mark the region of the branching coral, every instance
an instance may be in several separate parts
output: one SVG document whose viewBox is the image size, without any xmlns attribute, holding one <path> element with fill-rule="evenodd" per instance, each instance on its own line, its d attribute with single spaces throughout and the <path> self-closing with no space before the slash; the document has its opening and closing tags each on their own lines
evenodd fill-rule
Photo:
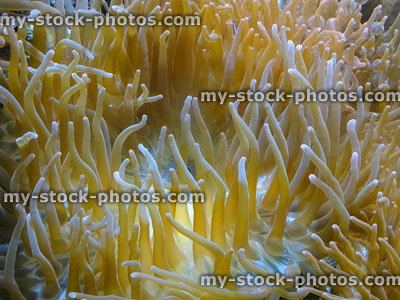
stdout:
<svg viewBox="0 0 400 300">
<path fill-rule="evenodd" d="M 0 77 L 0 101 L 4 105 L 1 132 L 0 171 L 2 192 L 33 192 L 28 207 L 2 202 L 0 208 L 2 232 L 4 271 L 0 277 L 1 289 L 13 299 L 54 298 L 95 299 L 298 299 L 313 293 L 323 299 L 386 299 L 400 295 L 396 286 L 305 287 L 298 289 L 288 286 L 238 287 L 230 284 L 223 288 L 200 286 L 199 274 L 233 275 L 249 273 L 265 276 L 272 273 L 291 274 L 355 274 L 361 281 L 368 274 L 397 274 L 400 253 L 398 231 L 399 122 L 400 108 L 397 103 L 387 107 L 382 103 L 310 103 L 296 104 L 292 101 L 269 103 L 200 104 L 197 98 L 202 90 L 228 91 L 247 90 L 267 92 L 278 88 L 290 92 L 306 89 L 348 91 L 394 90 L 399 87 L 398 19 L 385 31 L 381 5 L 377 6 L 367 21 L 361 24 L 361 5 L 349 0 L 335 1 L 294 0 L 288 3 L 274 1 L 146 1 L 78 1 L 74 6 L 70 0 L 56 1 L 52 7 L 45 1 L 0 1 L 1 8 L 11 13 L 16 10 L 65 15 L 76 11 L 89 16 L 107 11 L 112 14 L 171 15 L 200 14 L 203 26 L 138 27 L 104 26 L 95 30 L 91 25 L 68 27 L 34 26 L 33 40 L 27 41 L 29 28 L 26 24 L 16 32 L 12 26 L 1 27 L 0 42 L 10 49 L 10 58 L 0 61 L 0 66 L 8 75 Z M 168 203 L 96 204 L 95 198 L 89 203 L 38 203 L 34 196 L 45 191 L 70 192 L 85 188 L 92 196 L 101 191 L 174 192 L 205 192 L 206 202 L 185 205 Z"/>
</svg>

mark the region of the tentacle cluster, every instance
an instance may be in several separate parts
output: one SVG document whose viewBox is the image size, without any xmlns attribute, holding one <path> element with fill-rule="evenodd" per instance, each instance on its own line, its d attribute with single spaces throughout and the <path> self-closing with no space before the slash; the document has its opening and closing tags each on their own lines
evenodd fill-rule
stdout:
<svg viewBox="0 0 400 300">
<path fill-rule="evenodd" d="M 290 286 L 239 287 L 228 284 L 224 289 L 200 286 L 199 274 L 235 275 L 249 272 L 265 276 L 272 273 L 356 274 L 361 281 L 367 274 L 397 274 L 400 260 L 398 211 L 400 155 L 400 108 L 397 103 L 387 106 L 382 103 L 295 103 L 291 101 L 268 103 L 199 103 L 198 96 L 202 90 L 229 91 L 247 90 L 267 92 L 278 88 L 289 93 L 305 89 L 367 92 L 379 89 L 386 91 L 399 88 L 399 63 L 398 18 L 386 29 L 381 6 L 377 6 L 368 20 L 362 22 L 361 5 L 349 0 L 294 0 L 286 4 L 278 1 L 131 1 L 86 1 L 56 0 L 52 5 L 37 1 L 0 1 L 0 8 L 11 14 L 20 11 L 65 15 L 78 11 L 83 14 L 94 15 L 106 11 L 112 14 L 173 15 L 199 14 L 203 26 L 139 27 L 104 26 L 97 30 L 89 25 L 71 27 L 34 26 L 31 40 L 27 39 L 31 28 L 25 25 L 17 31 L 11 26 L 0 27 L 0 46 L 11 49 L 9 57 L 0 60 L 0 100 L 2 104 L 0 154 L 1 198 L 7 192 L 32 192 L 27 207 L 2 202 L 0 208 L 1 240 L 9 245 L 0 248 L 4 266 L 0 278 L 0 288 L 13 299 L 54 298 L 89 299 L 298 299 L 314 294 L 324 299 L 386 299 L 400 296 L 397 287 L 304 287 L 297 290 Z M 89 203 L 38 203 L 34 196 L 46 191 L 71 192 L 84 188 L 91 194 L 109 190 L 168 193 L 192 191 L 205 193 L 206 203 L 181 204 L 163 203 L 96 204 L 95 199 Z"/>
</svg>

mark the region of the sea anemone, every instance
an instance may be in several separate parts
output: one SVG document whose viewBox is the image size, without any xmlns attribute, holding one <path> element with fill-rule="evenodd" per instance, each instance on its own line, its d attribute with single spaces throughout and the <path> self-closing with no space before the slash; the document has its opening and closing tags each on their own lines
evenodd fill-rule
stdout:
<svg viewBox="0 0 400 300">
<path fill-rule="evenodd" d="M 53 1 L 1 0 L 0 9 L 10 15 L 65 15 L 77 12 L 84 15 L 153 15 L 160 19 L 166 15 L 200 15 L 202 26 L 102 26 L 96 30 L 91 23 L 80 26 L 22 26 L 0 25 L 0 45 L 3 49 L 0 64 L 1 139 L 0 146 L 2 270 L 0 277 L 0 291 L 5 299 L 260 299 L 298 299 L 314 295 L 323 299 L 394 299 L 400 295 L 398 286 L 307 286 L 296 288 L 292 285 L 239 286 L 229 283 L 223 288 L 201 285 L 199 279 L 202 274 L 233 276 L 249 273 L 264 276 L 279 273 L 290 277 L 302 274 L 356 276 L 361 282 L 368 275 L 397 274 L 400 262 L 399 222 L 397 174 L 400 170 L 400 106 L 393 101 L 390 105 L 362 101 L 342 103 L 296 102 L 286 95 L 303 90 L 357 92 L 360 97 L 367 91 L 391 91 L 399 88 L 399 17 L 387 24 L 390 6 L 344 0 L 240 1 L 143 1 L 57 0 Z M 91 196 L 103 191 L 157 192 L 164 196 L 172 192 L 203 192 L 205 203 L 106 203 L 99 205 L 95 199 L 86 203 L 39 203 L 37 195 L 49 191 L 69 193 L 85 189 Z M 223 105 L 198 101 L 202 91 L 285 91 L 285 102 L 230 101 Z M 31 192 L 27 206 L 3 201 L 7 192 Z"/>
</svg>

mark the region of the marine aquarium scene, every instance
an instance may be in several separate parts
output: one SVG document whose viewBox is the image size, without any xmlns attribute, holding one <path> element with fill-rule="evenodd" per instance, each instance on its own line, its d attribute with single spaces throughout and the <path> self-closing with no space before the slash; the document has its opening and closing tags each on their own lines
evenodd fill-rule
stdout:
<svg viewBox="0 0 400 300">
<path fill-rule="evenodd" d="M 400 300 L 400 22 L 400 1 L 394 0 L 0 0 L 0 300 L 228 300 L 232 299 L 277 300 Z"/>
</svg>

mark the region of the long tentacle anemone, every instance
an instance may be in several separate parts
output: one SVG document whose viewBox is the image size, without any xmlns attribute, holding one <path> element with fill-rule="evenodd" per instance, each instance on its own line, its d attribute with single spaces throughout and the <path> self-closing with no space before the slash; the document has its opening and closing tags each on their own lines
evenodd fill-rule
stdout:
<svg viewBox="0 0 400 300">
<path fill-rule="evenodd" d="M 107 13 L 114 15 L 154 15 L 159 19 L 167 15 L 199 15 L 201 26 L 102 26 L 96 29 L 90 24 L 75 26 L 13 26 L 0 25 L 0 46 L 3 50 L 0 62 L 0 117 L 1 255 L 0 292 L 7 300 L 55 298 L 98 300 L 151 299 L 302 299 L 311 294 L 323 299 L 397 299 L 400 295 L 399 286 L 320 286 L 296 288 L 290 285 L 240 286 L 228 284 L 223 288 L 200 285 L 199 276 L 205 274 L 232 276 L 248 273 L 263 276 L 275 274 L 355 275 L 361 281 L 368 275 L 398 274 L 400 265 L 399 220 L 400 128 L 398 103 L 372 102 L 321 103 L 305 101 L 299 104 L 287 95 L 301 90 L 349 92 L 391 91 L 399 88 L 399 17 L 392 19 L 390 3 L 375 6 L 348 0 L 236 1 L 140 1 L 58 0 L 53 1 L 2 0 L 0 9 L 10 15 L 26 13 L 63 16 L 77 12 L 89 16 Z M 70 193 L 81 189 L 93 195 L 106 191 L 170 194 L 180 192 L 203 193 L 206 201 L 183 204 L 167 203 L 98 203 L 95 198 L 87 203 L 41 203 L 35 197 L 44 192 Z M 200 102 L 202 91 L 234 92 L 247 90 L 266 93 L 277 89 L 285 92 L 284 101 L 264 102 L 244 102 L 234 98 L 224 104 Z M 25 206 L 5 201 L 5 194 L 32 192 Z"/>
</svg>

